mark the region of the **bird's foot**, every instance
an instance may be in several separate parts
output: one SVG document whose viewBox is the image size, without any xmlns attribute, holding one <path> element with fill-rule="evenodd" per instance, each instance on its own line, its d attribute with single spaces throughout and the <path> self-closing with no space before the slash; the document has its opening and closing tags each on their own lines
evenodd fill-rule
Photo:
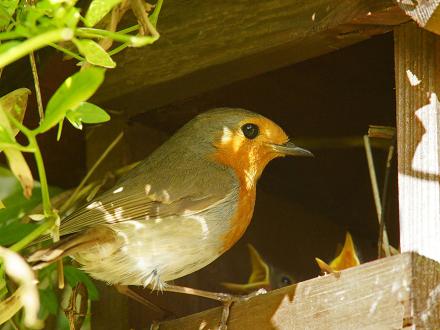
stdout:
<svg viewBox="0 0 440 330">
<path fill-rule="evenodd" d="M 218 296 L 216 300 L 218 300 L 224 302 L 243 302 L 253 298 L 259 295 L 266 294 L 267 290 L 263 288 L 262 288 L 258 290 L 250 293 L 246 295 L 237 295 L 225 293 L 211 293 Z"/>
<path fill-rule="evenodd" d="M 203 290 L 196 289 L 174 285 L 167 284 L 164 288 L 164 291 L 181 293 L 199 296 L 219 301 L 223 303 L 223 309 L 219 327 L 220 330 L 227 330 L 227 324 L 230 312 L 230 308 L 233 303 L 239 302 L 243 302 L 253 298 L 259 295 L 267 293 L 266 289 L 260 289 L 256 291 L 246 295 L 237 295 L 225 293 L 212 292 Z"/>
<path fill-rule="evenodd" d="M 115 289 L 120 293 L 130 298 L 148 308 L 150 311 L 154 313 L 155 318 L 160 320 L 165 318 L 168 315 L 172 315 L 172 313 L 158 306 L 151 302 L 141 295 L 136 292 L 132 289 L 125 285 L 114 285 Z"/>
<path fill-rule="evenodd" d="M 223 293 L 218 293 L 220 299 L 223 303 L 222 315 L 220 321 L 219 330 L 227 330 L 227 325 L 232 304 L 236 302 L 243 302 L 253 298 L 259 295 L 267 293 L 265 289 L 262 288 L 258 290 L 246 295 L 234 295 Z"/>
</svg>

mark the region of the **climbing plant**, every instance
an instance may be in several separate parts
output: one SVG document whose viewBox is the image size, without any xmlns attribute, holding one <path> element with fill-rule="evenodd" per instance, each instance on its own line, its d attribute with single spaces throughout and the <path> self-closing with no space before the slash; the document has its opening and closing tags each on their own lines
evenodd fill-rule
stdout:
<svg viewBox="0 0 440 330">
<path fill-rule="evenodd" d="M 24 57 L 28 57 L 34 82 L 34 95 L 26 88 L 20 88 L 0 97 L 0 150 L 5 156 L 8 167 L 0 167 L 0 328 L 42 328 L 46 319 L 52 314 L 56 329 L 70 328 L 77 329 L 91 320 L 88 314 L 90 300 L 98 299 L 98 292 L 89 277 L 80 270 L 70 265 L 51 265 L 36 274 L 25 260 L 26 252 L 30 245 L 35 245 L 40 236 L 50 234 L 53 241 L 59 240 L 58 229 L 63 213 L 73 206 L 77 200 L 84 196 L 84 191 L 96 190 L 96 185 L 86 184 L 89 176 L 85 177 L 77 189 L 68 192 L 56 209 L 53 204 L 53 196 L 60 195 L 60 189 L 49 186 L 44 165 L 44 156 L 38 142 L 38 136 L 58 126 L 58 140 L 61 136 L 63 126 L 67 121 L 77 129 L 82 129 L 84 124 L 93 124 L 107 122 L 111 118 L 105 110 L 88 101 L 104 81 L 106 70 L 110 70 L 118 65 L 112 56 L 128 47 L 139 47 L 154 43 L 159 37 L 156 27 L 163 0 L 151 4 L 138 0 L 92 0 L 87 6 L 74 0 L 1 0 L 0 5 L 0 76 L 5 67 Z M 78 62 L 78 71 L 63 82 L 44 105 L 41 97 L 39 81 L 42 77 L 38 76 L 37 51 L 42 48 L 51 48 Z M 28 97 L 35 97 L 40 120 L 37 127 L 28 127 L 25 122 Z M 138 23 L 118 31 L 119 21 L 131 11 Z M 39 178 L 34 179 L 23 153 L 33 154 Z M 25 144 L 18 142 L 17 135 L 24 135 Z M 67 303 L 62 306 L 62 299 Z"/>
</svg>

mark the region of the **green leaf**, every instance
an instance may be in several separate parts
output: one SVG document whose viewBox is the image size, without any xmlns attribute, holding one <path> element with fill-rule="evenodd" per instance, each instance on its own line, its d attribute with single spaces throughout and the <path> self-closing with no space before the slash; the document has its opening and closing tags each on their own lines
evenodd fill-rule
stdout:
<svg viewBox="0 0 440 330">
<path fill-rule="evenodd" d="M 13 131 L 8 118 L 4 110 L 3 109 L 1 102 L 0 104 L 0 141 L 2 142 L 11 143 L 15 143 L 15 140 L 14 136 Z"/>
<path fill-rule="evenodd" d="M 49 288 L 39 290 L 40 300 L 41 304 L 39 314 L 40 319 L 45 319 L 49 314 L 53 315 L 57 315 L 59 306 L 57 297 L 53 289 L 49 287 Z"/>
<path fill-rule="evenodd" d="M 0 210 L 0 233 L 2 233 L 9 224 L 19 221 L 24 215 L 32 210 L 41 203 L 41 194 L 36 190 L 40 188 L 39 182 L 35 181 L 34 188 L 34 192 L 29 200 L 25 198 L 22 193 L 20 184 L 11 172 L 11 171 L 3 167 L 0 167 L 0 198 L 3 202 L 6 208 Z M 61 192 L 60 188 L 49 187 L 50 195 L 53 196 Z"/>
<path fill-rule="evenodd" d="M 18 182 L 9 169 L 0 166 L 0 187 L 3 189 L 0 189 L 0 198 L 4 203 L 6 198 L 20 191 L 20 186 Z M 8 205 L 7 202 L 6 205 Z"/>
<path fill-rule="evenodd" d="M 30 89 L 25 88 L 21 88 L 13 91 L 5 95 L 0 98 L 0 108 L 12 115 L 18 122 L 22 123 L 25 115 L 27 105 L 28 97 L 31 93 Z M 17 128 L 13 128 L 12 131 L 14 136 L 18 134 L 19 130 Z M 6 118 L 2 118 L 0 124 L 5 123 L 5 119 L 8 123 L 10 121 Z"/>
<path fill-rule="evenodd" d="M 32 174 L 30 169 L 24 157 L 20 151 L 12 148 L 8 148 L 3 150 L 5 154 L 8 161 L 9 167 L 21 184 L 23 189 L 23 193 L 26 198 L 31 198 L 32 192 L 34 182 Z"/>
<path fill-rule="evenodd" d="M 60 141 L 62 133 L 63 126 L 64 122 L 64 119 L 63 119 L 59 122 L 58 126 L 57 137 L 57 141 Z M 66 116 L 68 114 L 67 112 Z"/>
<path fill-rule="evenodd" d="M 11 245 L 25 237 L 25 236 L 38 227 L 38 225 L 29 223 L 25 224 L 18 222 L 13 222 L 9 224 L 1 227 L 0 236 L 0 245 L 5 246 Z"/>
<path fill-rule="evenodd" d="M 13 147 L 3 149 L 8 161 L 9 167 L 21 184 L 23 189 L 23 193 L 26 198 L 29 198 L 32 194 L 33 185 L 34 181 L 29 167 L 21 152 Z M 17 100 L 15 97 L 7 98 L 11 93 L 0 99 L 0 142 L 10 143 L 12 146 L 15 142 L 14 133 L 12 129 L 4 109 L 10 110 L 17 106 Z M 25 97 L 25 104 L 27 101 L 27 94 Z M 9 103 L 13 104 L 9 108 Z M 17 112 L 15 115 L 20 116 Z M 12 111 L 12 115 L 14 115 L 14 111 Z M 21 97 L 17 98 L 21 100 Z"/>
<path fill-rule="evenodd" d="M 66 117 L 74 127 L 78 129 L 82 129 L 82 123 L 86 123 L 90 124 L 106 122 L 111 118 L 106 111 L 99 107 L 93 104 L 87 102 L 83 102 L 77 109 L 73 110 L 67 112 Z"/>
<path fill-rule="evenodd" d="M 68 283 L 71 287 L 75 287 L 78 282 L 83 282 L 86 287 L 88 291 L 89 299 L 94 300 L 99 299 L 99 293 L 95 285 L 91 279 L 86 273 L 79 269 L 69 265 L 65 265 L 64 268 L 64 272 L 66 279 Z"/>
<path fill-rule="evenodd" d="M 111 9 L 122 1 L 123 0 L 92 0 L 92 1 L 87 11 L 85 18 L 85 22 L 88 27 L 92 27 L 98 23 L 103 17 L 109 13 Z"/>
<path fill-rule="evenodd" d="M 3 300 L 3 299 L 8 292 L 8 290 L 6 284 L 6 275 L 3 263 L 0 260 L 0 301 Z"/>
<path fill-rule="evenodd" d="M 17 7 L 19 1 L 17 0 L 2 0 L 0 3 L 0 31 L 5 29 L 10 23 L 13 15 Z"/>
<path fill-rule="evenodd" d="M 76 46 L 81 54 L 85 56 L 86 60 L 91 64 L 108 68 L 113 68 L 117 65 L 112 59 L 108 53 L 97 43 L 92 40 L 88 39 L 81 40 L 77 39 L 73 39 L 73 41 Z"/>
<path fill-rule="evenodd" d="M 12 131 L 11 133 L 10 127 L 6 127 L 1 124 L 1 118 L 0 121 L 0 143 L 4 143 L 12 145 L 16 144 L 12 136 Z M 0 110 L 0 119 L 1 117 L 1 108 Z M 1 147 L 0 150 L 1 152 Z"/>
<path fill-rule="evenodd" d="M 81 17 L 79 8 L 73 7 L 67 11 L 62 20 L 66 26 L 72 29 L 75 29 L 80 18 Z"/>
<path fill-rule="evenodd" d="M 53 95 L 47 104 L 45 117 L 38 128 L 36 130 L 37 133 L 43 133 L 59 123 L 65 116 L 67 111 L 76 109 L 80 104 L 92 96 L 104 80 L 104 70 L 94 67 L 90 67 L 73 75 L 64 81 L 64 82 Z"/>
</svg>

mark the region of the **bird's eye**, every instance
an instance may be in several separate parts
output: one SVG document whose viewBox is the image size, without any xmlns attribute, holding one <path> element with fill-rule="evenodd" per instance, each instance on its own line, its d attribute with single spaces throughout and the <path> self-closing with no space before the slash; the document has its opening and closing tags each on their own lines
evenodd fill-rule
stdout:
<svg viewBox="0 0 440 330">
<path fill-rule="evenodd" d="M 256 125 L 252 123 L 247 123 L 242 126 L 241 129 L 246 138 L 251 139 L 253 139 L 257 137 L 259 133 L 259 127 Z"/>
<path fill-rule="evenodd" d="M 281 281 L 282 286 L 287 286 L 292 284 L 292 280 L 287 276 L 282 276 Z"/>
</svg>

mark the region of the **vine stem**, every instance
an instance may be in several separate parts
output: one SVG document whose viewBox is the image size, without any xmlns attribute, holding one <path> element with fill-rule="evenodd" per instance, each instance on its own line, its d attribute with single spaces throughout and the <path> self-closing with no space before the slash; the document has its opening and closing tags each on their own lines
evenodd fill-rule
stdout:
<svg viewBox="0 0 440 330">
<path fill-rule="evenodd" d="M 55 225 L 57 217 L 55 216 L 51 216 L 44 222 L 34 230 L 22 239 L 11 246 L 8 248 L 16 252 L 18 252 L 24 248 Z"/>
<path fill-rule="evenodd" d="M 75 34 L 80 37 L 89 38 L 110 38 L 116 41 L 121 42 L 127 43 L 133 47 L 140 47 L 145 45 L 154 43 L 155 41 L 159 39 L 159 35 L 145 36 L 136 36 L 126 35 L 120 34 L 116 32 L 110 32 L 110 31 L 93 28 L 86 28 L 82 27 L 77 29 L 76 30 Z"/>
<path fill-rule="evenodd" d="M 40 148 L 37 141 L 36 135 L 29 129 L 8 113 L 6 114 L 13 125 L 16 127 L 25 135 L 29 142 L 29 146 L 28 147 L 33 149 L 34 153 L 35 161 L 37 164 L 38 175 L 40 179 L 41 191 L 41 196 L 43 201 L 43 205 L 44 215 L 48 217 L 53 215 L 52 207 L 50 203 L 49 190 L 49 186 L 47 183 L 46 171 L 44 167 L 43 157 L 41 154 Z"/>
<path fill-rule="evenodd" d="M 79 61 L 83 62 L 86 61 L 84 57 L 82 57 L 79 55 L 73 52 L 68 49 L 58 45 L 54 43 L 49 43 L 49 47 L 50 46 L 78 60 Z"/>
<path fill-rule="evenodd" d="M 50 200 L 48 184 L 42 155 L 37 141 L 35 133 L 23 125 L 9 113 L 6 113 L 10 122 L 26 136 L 29 142 L 29 147 L 33 149 L 35 159 L 39 176 L 42 198 L 43 208 L 46 219 L 41 225 L 22 239 L 10 247 L 13 250 L 17 252 L 26 247 L 30 243 L 55 225 L 58 218 L 58 216 L 53 212 Z"/>
<path fill-rule="evenodd" d="M 0 55 L 0 69 L 11 63 L 19 59 L 29 53 L 45 46 L 50 43 L 54 43 L 63 40 L 69 40 L 73 37 L 74 33 L 73 29 L 65 28 L 60 29 L 52 30 L 39 35 L 29 39 L 23 42 L 18 45 L 7 50 Z"/>
<path fill-rule="evenodd" d="M 30 136 L 27 136 L 31 145 L 35 148 L 34 155 L 37 166 L 39 177 L 41 187 L 42 199 L 43 207 L 45 216 L 49 216 L 53 215 L 52 207 L 51 207 L 49 191 L 44 163 L 41 152 L 36 139 L 35 135 L 31 134 Z"/>
<path fill-rule="evenodd" d="M 27 138 L 29 142 L 29 147 L 33 149 L 40 181 L 42 196 L 43 207 L 45 216 L 49 217 L 53 215 L 53 213 L 50 201 L 49 192 L 46 174 L 43 160 L 41 152 L 36 138 L 36 134 L 32 131 L 23 125 L 16 119 L 8 113 L 6 113 L 9 119 L 15 127 L 19 129 Z"/>
</svg>

